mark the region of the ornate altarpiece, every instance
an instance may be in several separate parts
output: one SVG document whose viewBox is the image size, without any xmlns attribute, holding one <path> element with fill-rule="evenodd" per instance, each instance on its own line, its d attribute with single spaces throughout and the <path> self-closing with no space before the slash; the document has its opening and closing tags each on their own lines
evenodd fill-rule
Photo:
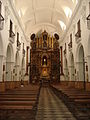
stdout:
<svg viewBox="0 0 90 120">
<path fill-rule="evenodd" d="M 35 37 L 31 42 L 30 58 L 30 82 L 38 82 L 42 80 L 46 80 L 50 82 L 56 82 L 60 81 L 60 52 L 58 40 L 54 37 L 52 35 L 52 37 L 45 31 L 42 33 L 40 33 L 42 34 L 36 37 L 35 35 Z"/>
</svg>

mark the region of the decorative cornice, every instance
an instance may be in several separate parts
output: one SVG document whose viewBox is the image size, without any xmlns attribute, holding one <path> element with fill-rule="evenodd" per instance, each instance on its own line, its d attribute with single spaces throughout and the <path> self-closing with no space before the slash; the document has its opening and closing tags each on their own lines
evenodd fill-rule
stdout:
<svg viewBox="0 0 90 120">
<path fill-rule="evenodd" d="M 62 36 L 61 41 L 64 40 L 68 32 L 70 27 L 71 27 L 73 21 L 78 11 L 80 6 L 82 5 L 80 4 L 84 1 L 83 0 L 79 0 L 77 5 L 76 6 L 76 7 L 72 15 L 68 25 L 63 35 Z"/>
<path fill-rule="evenodd" d="M 7 5 L 5 7 L 5 22 L 7 22 L 8 18 L 9 14 L 10 16 L 10 11 Z"/>
<path fill-rule="evenodd" d="M 16 11 L 15 7 L 13 7 L 14 5 L 12 0 L 8 0 L 9 4 L 10 4 L 11 8 L 13 11 L 14 16 L 15 16 L 20 27 L 25 38 L 28 43 L 29 41 L 27 39 L 27 35 L 26 37 L 23 27 L 23 26 Z"/>
</svg>

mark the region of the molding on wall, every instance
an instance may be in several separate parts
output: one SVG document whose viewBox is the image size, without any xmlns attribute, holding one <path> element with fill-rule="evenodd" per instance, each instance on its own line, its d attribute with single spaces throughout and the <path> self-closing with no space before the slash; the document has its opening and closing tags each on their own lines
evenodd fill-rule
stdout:
<svg viewBox="0 0 90 120">
<path fill-rule="evenodd" d="M 20 20 L 16 10 L 15 8 L 12 0 L 8 0 L 9 3 L 13 12 L 14 16 L 15 16 L 20 27 L 25 38 L 28 43 L 29 41 L 27 39 L 27 35 L 26 37 L 23 26 Z"/>
<path fill-rule="evenodd" d="M 82 4 L 83 0 L 79 0 L 77 5 L 72 15 L 68 25 L 63 35 L 62 34 L 61 43 L 63 39 L 64 40 L 69 30 L 69 29 L 72 25 L 72 23 L 74 19 L 75 18 L 77 13 L 79 9 Z"/>
</svg>

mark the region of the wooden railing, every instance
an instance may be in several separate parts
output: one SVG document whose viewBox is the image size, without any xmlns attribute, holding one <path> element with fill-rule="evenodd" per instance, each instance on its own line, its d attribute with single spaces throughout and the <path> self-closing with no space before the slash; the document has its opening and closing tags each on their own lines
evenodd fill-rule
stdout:
<svg viewBox="0 0 90 120">
<path fill-rule="evenodd" d="M 72 42 L 71 42 L 68 44 L 68 48 L 71 49 L 72 47 Z"/>
<path fill-rule="evenodd" d="M 18 39 L 17 42 L 17 47 L 21 45 L 20 41 Z"/>
<path fill-rule="evenodd" d="M 21 47 L 21 44 L 19 40 L 17 40 L 17 50 L 19 51 Z"/>
<path fill-rule="evenodd" d="M 0 12 L 0 22 L 5 20 L 4 19 L 4 18 L 1 14 Z"/>
<path fill-rule="evenodd" d="M 76 38 L 80 38 L 81 36 L 81 30 L 77 31 L 77 33 L 75 35 Z"/>
<path fill-rule="evenodd" d="M 1 14 L 0 12 L 0 30 L 3 30 L 4 22 L 4 18 Z"/>
<path fill-rule="evenodd" d="M 13 31 L 11 30 L 9 30 L 9 37 L 13 38 L 15 35 Z"/>
<path fill-rule="evenodd" d="M 9 41 L 13 44 L 15 41 L 15 35 L 13 31 L 11 30 L 9 30 Z"/>
</svg>

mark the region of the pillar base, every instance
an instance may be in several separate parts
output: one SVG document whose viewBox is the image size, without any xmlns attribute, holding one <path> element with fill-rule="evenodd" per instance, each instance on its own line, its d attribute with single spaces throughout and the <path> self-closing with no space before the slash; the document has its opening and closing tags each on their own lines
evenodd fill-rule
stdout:
<svg viewBox="0 0 90 120">
<path fill-rule="evenodd" d="M 0 92 L 4 92 L 5 90 L 5 83 L 4 82 L 0 82 Z"/>
<path fill-rule="evenodd" d="M 90 91 L 90 82 L 86 82 L 86 90 L 89 91 Z"/>
<path fill-rule="evenodd" d="M 20 87 L 21 86 L 21 82 L 19 81 L 5 81 L 5 89 L 8 90 L 9 90 Z"/>
<path fill-rule="evenodd" d="M 69 81 L 68 83 L 68 87 L 73 88 L 75 87 L 75 81 Z"/>
<path fill-rule="evenodd" d="M 60 75 L 60 81 L 65 81 L 65 77 L 62 73 L 62 75 Z"/>
<path fill-rule="evenodd" d="M 80 89 L 84 89 L 84 82 L 82 81 L 76 81 L 75 84 L 75 88 Z"/>
</svg>

